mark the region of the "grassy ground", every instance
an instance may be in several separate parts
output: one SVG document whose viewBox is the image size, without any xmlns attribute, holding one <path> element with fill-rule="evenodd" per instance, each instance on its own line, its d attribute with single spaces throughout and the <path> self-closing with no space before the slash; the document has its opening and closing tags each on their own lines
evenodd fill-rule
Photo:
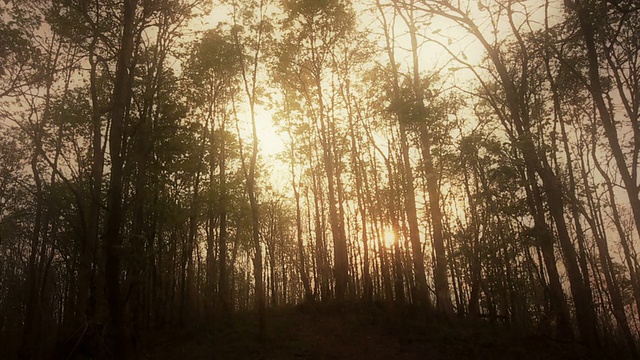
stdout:
<svg viewBox="0 0 640 360">
<path fill-rule="evenodd" d="M 209 325 L 189 330 L 166 331 L 155 335 L 147 341 L 147 358 L 172 360 L 221 359 L 257 359 L 315 359 L 319 360 L 342 359 L 401 359 L 563 359 L 589 359 L 583 347 L 574 343 L 562 343 L 541 337 L 519 336 L 505 326 L 482 322 L 473 324 L 456 321 L 430 318 L 416 309 L 410 308 L 391 310 L 373 306 L 349 305 L 340 305 L 287 308 L 271 310 L 268 315 L 269 332 L 265 340 L 258 337 L 256 315 L 242 314 L 235 316 L 232 326 L 221 328 Z"/>
</svg>

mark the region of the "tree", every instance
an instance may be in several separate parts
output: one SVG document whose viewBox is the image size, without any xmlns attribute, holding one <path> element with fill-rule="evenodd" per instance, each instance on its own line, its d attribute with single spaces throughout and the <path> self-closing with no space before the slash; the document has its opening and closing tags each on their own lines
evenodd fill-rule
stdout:
<svg viewBox="0 0 640 360">
<path fill-rule="evenodd" d="M 111 110 L 111 126 L 109 142 L 109 151 L 111 159 L 111 170 L 109 183 L 108 212 L 106 222 L 104 250 L 105 254 L 105 282 L 110 316 L 109 331 L 115 357 L 126 358 L 125 347 L 125 330 L 121 299 L 120 276 L 122 237 L 121 233 L 122 215 L 123 169 L 124 157 L 122 150 L 124 124 L 126 113 L 131 97 L 131 86 L 128 75 L 130 63 L 134 49 L 134 23 L 137 4 L 137 0 L 124 1 L 122 34 L 118 56 L 117 68 L 113 90 L 113 106 Z"/>
<path fill-rule="evenodd" d="M 390 110 L 394 112 L 399 124 L 400 134 L 400 144 L 402 152 L 402 157 L 401 161 L 403 168 L 404 180 L 402 184 L 404 192 L 404 201 L 405 209 L 409 225 L 411 247 L 413 255 L 414 271 L 416 279 L 417 301 L 428 307 L 431 307 L 428 291 L 424 262 L 424 257 L 421 244 L 416 206 L 414 182 L 414 178 L 409 155 L 409 146 L 407 138 L 407 126 L 410 120 L 406 116 L 412 114 L 413 110 L 420 111 L 413 107 L 414 103 L 408 104 L 403 104 L 403 95 L 399 79 L 401 75 L 397 66 L 395 55 L 395 39 L 392 38 L 389 31 L 385 25 L 385 35 L 386 51 L 388 56 L 392 74 L 393 98 L 391 102 Z M 380 2 L 377 2 L 378 8 L 384 17 L 384 11 Z M 415 100 L 418 106 L 423 106 L 422 100 Z M 420 70 L 416 68 L 414 62 L 414 77 L 416 70 L 418 75 Z M 397 14 L 398 9 L 394 7 L 394 14 Z M 412 49 L 414 44 L 412 40 Z"/>
<path fill-rule="evenodd" d="M 353 13 L 344 1 L 331 1 L 323 3 L 308 1 L 289 1 L 284 5 L 288 15 L 285 39 L 279 52 L 278 71 L 294 73 L 296 78 L 279 77 L 285 85 L 293 88 L 305 99 L 309 116 L 318 128 L 319 141 L 322 147 L 322 161 L 326 173 L 329 215 L 334 247 L 336 290 L 335 297 L 339 300 L 346 300 L 348 288 L 349 264 L 346 234 L 338 197 L 341 190 L 337 173 L 334 126 L 327 115 L 330 111 L 325 103 L 325 86 L 323 76 L 328 68 L 333 45 L 348 34 L 353 26 Z"/>
<path fill-rule="evenodd" d="M 514 4 L 509 3 L 504 6 L 504 11 L 515 40 L 516 57 L 520 66 L 517 72 L 510 71 L 504 60 L 504 54 L 500 52 L 497 38 L 491 43 L 471 17 L 462 8 L 447 3 L 427 0 L 424 4 L 424 10 L 455 22 L 477 38 L 487 52 L 489 60 L 497 73 L 497 80 L 504 92 L 506 99 L 505 106 L 509 113 L 502 113 L 503 121 L 511 139 L 521 152 L 526 165 L 526 170 L 533 202 L 531 208 L 536 222 L 535 227 L 542 234 L 541 243 L 551 282 L 552 298 L 560 332 L 566 335 L 570 333 L 567 314 L 554 258 L 552 240 L 546 227 L 540 194 L 535 183 L 536 174 L 541 178 L 549 207 L 549 211 L 555 223 L 570 281 L 572 293 L 576 308 L 580 332 L 584 342 L 597 349 L 599 345 L 595 315 L 593 310 L 591 294 L 582 277 L 573 245 L 570 238 L 564 215 L 564 202 L 560 183 L 545 155 L 538 150 L 533 142 L 531 125 L 533 115 L 527 102 L 527 95 L 531 78 L 529 66 L 532 62 L 532 55 L 515 21 L 514 12 Z M 497 113 L 501 113 L 500 102 L 496 97 L 491 101 Z"/>
<path fill-rule="evenodd" d="M 259 79 L 265 48 L 273 29 L 268 19 L 270 9 L 270 2 L 262 0 L 248 3 L 242 7 L 237 3 L 233 3 L 233 17 L 234 23 L 233 34 L 234 44 L 242 58 L 240 70 L 244 91 L 249 107 L 249 114 L 251 121 L 252 146 L 248 170 L 242 157 L 243 170 L 245 174 L 247 190 L 251 206 L 252 229 L 252 237 L 255 254 L 253 261 L 255 276 L 255 290 L 259 321 L 259 330 L 262 337 L 266 337 L 266 299 L 263 281 L 263 264 L 262 247 L 260 239 L 260 215 L 256 182 L 256 171 L 259 143 L 256 120 L 256 107 L 259 101 L 259 93 L 261 89 L 259 85 Z"/>
<path fill-rule="evenodd" d="M 205 33 L 202 39 L 195 47 L 188 72 L 192 78 L 193 94 L 196 107 L 201 108 L 205 123 L 205 131 L 209 133 L 204 135 L 203 141 L 209 141 L 209 191 L 211 195 L 207 209 L 210 229 L 208 234 L 207 255 L 209 265 L 207 269 L 210 289 L 214 289 L 213 281 L 215 277 L 213 265 L 214 250 L 213 237 L 214 212 L 218 214 L 219 232 L 218 236 L 219 262 L 219 278 L 218 287 L 221 307 L 223 318 L 229 318 L 231 310 L 231 303 L 227 259 L 228 238 L 227 219 L 229 204 L 227 189 L 227 139 L 226 127 L 229 116 L 228 108 L 231 104 L 231 100 L 237 90 L 235 83 L 241 67 L 241 55 L 235 43 L 230 30 L 218 28 Z M 214 211 L 213 202 L 213 195 L 216 191 L 218 199 L 218 207 Z M 219 175 L 218 182 L 214 181 L 214 168 L 219 167 Z"/>
</svg>

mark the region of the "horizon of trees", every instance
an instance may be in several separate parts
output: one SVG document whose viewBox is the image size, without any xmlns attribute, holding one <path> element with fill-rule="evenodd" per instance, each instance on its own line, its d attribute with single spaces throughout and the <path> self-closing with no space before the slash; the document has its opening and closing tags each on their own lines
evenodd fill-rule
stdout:
<svg viewBox="0 0 640 360">
<path fill-rule="evenodd" d="M 0 272 L 0 348 L 11 357 L 40 359 L 84 353 L 103 358 L 137 358 L 144 350 L 146 334 L 157 329 L 206 322 L 230 327 L 235 312 L 257 311 L 260 336 L 267 335 L 266 308 L 302 303 L 360 301 L 366 303 L 415 304 L 432 314 L 503 322 L 517 334 L 545 334 L 564 341 L 579 341 L 594 354 L 605 347 L 618 346 L 639 359 L 640 293 L 638 242 L 640 235 L 640 185 L 638 178 L 640 151 L 640 7 L 633 0 L 460 0 L 116 0 L 6 1 L 0 7 Z M 260 152 L 273 139 L 258 132 L 266 110 L 285 146 L 274 160 Z M 206 27 L 199 25 L 212 11 L 224 19 Z M 470 44 L 483 55 L 467 53 Z"/>
</svg>

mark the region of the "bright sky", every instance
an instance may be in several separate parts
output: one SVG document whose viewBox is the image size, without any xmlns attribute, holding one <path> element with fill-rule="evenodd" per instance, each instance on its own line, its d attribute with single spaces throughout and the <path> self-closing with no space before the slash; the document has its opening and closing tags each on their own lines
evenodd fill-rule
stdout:
<svg viewBox="0 0 640 360">
<path fill-rule="evenodd" d="M 480 62 L 485 52 L 483 47 L 472 35 L 449 20 L 436 16 L 427 24 L 420 25 L 419 31 L 422 43 L 420 47 L 420 70 L 424 73 L 441 71 L 451 85 L 464 86 L 475 78 L 472 72 L 461 68 L 460 64 L 451 60 L 451 56 L 447 50 L 462 57 L 470 64 L 476 64 Z M 268 168 L 283 167 L 276 159 L 276 155 L 285 149 L 285 144 L 272 121 L 272 112 L 275 104 L 265 104 L 256 108 L 256 116 L 259 138 L 260 154 Z M 355 1 L 354 7 L 361 27 L 366 28 L 373 39 L 378 41 L 382 50 L 384 43 L 379 15 L 375 7 L 375 0 Z M 397 18 L 395 33 L 397 39 L 396 58 L 402 67 L 408 68 L 412 66 L 411 62 L 410 44 L 405 26 L 401 18 Z M 201 29 L 212 28 L 222 22 L 232 22 L 229 15 L 232 9 L 226 5 L 218 5 L 213 8 L 210 15 L 201 20 Z M 493 24 L 486 18 L 486 11 L 481 10 L 480 1 L 470 1 L 469 12 L 489 39 L 493 38 Z M 534 11 L 533 26 L 542 26 L 544 0 L 531 0 L 524 3 L 529 12 Z M 270 171 L 273 185 L 281 187 L 287 183 L 281 171 Z M 498 23 L 498 28 L 505 31 L 500 31 L 497 36 L 512 33 L 503 17 Z M 246 142 L 250 141 L 249 124 L 247 120 L 241 127 Z M 561 8 L 558 1 L 552 0 L 551 14 L 558 13 Z M 386 55 L 382 51 L 380 62 L 387 62 Z M 268 87 L 268 80 L 263 73 L 263 86 Z M 522 9 L 517 3 L 514 7 L 516 13 Z M 440 44 L 448 48 L 443 48 Z"/>
<path fill-rule="evenodd" d="M 274 187 L 283 189 L 288 186 L 288 176 L 283 176 L 282 172 L 274 171 L 274 168 L 284 169 L 283 165 L 276 158 L 278 154 L 285 150 L 285 144 L 282 139 L 278 134 L 272 119 L 272 108 L 275 104 L 263 104 L 256 106 L 256 122 L 259 141 L 259 155 L 264 163 L 268 171 L 269 179 L 269 183 Z M 210 29 L 215 27 L 221 23 L 232 23 L 230 15 L 232 11 L 231 6 L 225 5 L 218 5 L 213 7 L 209 15 L 196 21 L 200 22 L 195 27 L 202 29 Z M 250 117 L 247 109 L 240 109 L 241 122 L 239 125 L 240 131 L 246 144 L 251 141 L 251 133 L 249 121 Z M 268 87 L 266 84 L 267 80 L 264 75 L 261 86 Z"/>
</svg>

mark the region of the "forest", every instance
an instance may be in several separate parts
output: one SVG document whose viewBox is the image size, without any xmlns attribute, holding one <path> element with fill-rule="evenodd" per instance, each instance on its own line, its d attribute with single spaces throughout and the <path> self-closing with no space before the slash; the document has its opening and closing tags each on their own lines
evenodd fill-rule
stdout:
<svg viewBox="0 0 640 360">
<path fill-rule="evenodd" d="M 277 321 L 313 313 L 308 329 L 325 324 L 336 311 L 344 318 L 373 308 L 390 316 L 423 319 L 407 335 L 429 337 L 464 322 L 466 329 L 499 328 L 514 336 L 569 346 L 584 358 L 602 358 L 613 348 L 619 358 L 640 359 L 640 118 L 640 5 L 634 0 L 5 0 L 0 3 L 0 359 L 132 359 L 163 358 L 150 345 L 161 331 L 188 331 L 222 340 L 227 329 L 247 325 L 259 345 L 278 335 Z M 324 354 L 309 359 L 366 357 Z M 397 358 L 381 347 L 377 358 Z M 272 354 L 253 358 L 306 358 Z M 236 353 L 217 358 L 248 358 Z"/>
</svg>

